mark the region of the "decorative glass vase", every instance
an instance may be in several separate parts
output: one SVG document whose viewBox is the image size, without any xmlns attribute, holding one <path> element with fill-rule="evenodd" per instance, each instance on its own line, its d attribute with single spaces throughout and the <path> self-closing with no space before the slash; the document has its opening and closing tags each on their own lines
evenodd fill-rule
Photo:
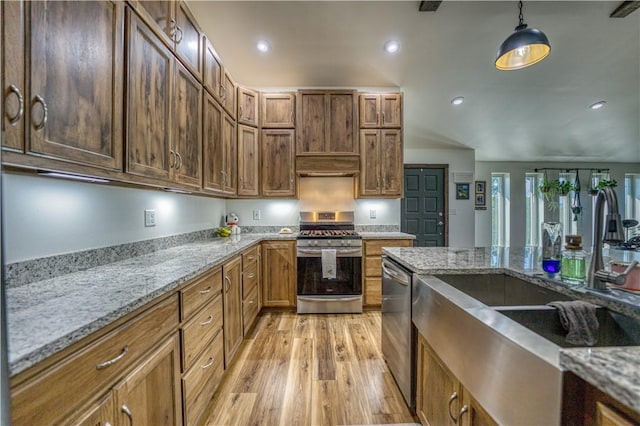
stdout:
<svg viewBox="0 0 640 426">
<path fill-rule="evenodd" d="M 560 272 L 561 266 L 562 238 L 562 224 L 555 222 L 544 222 L 542 228 L 542 268 L 552 279 L 556 274 Z"/>
</svg>

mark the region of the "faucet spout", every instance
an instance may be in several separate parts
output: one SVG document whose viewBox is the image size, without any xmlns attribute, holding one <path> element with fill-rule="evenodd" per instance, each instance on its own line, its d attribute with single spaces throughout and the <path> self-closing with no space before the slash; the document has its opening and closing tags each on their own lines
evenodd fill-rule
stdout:
<svg viewBox="0 0 640 426">
<path fill-rule="evenodd" d="M 594 218 L 592 254 L 587 279 L 587 287 L 598 290 L 607 290 L 606 283 L 609 281 L 606 275 L 598 272 L 605 272 L 602 252 L 604 243 L 618 243 L 624 241 L 624 236 L 621 218 L 619 213 L 618 206 L 617 197 L 614 190 L 610 187 L 604 187 L 598 191 L 595 202 L 594 213 Z M 603 213 L 605 200 L 607 205 L 607 214 L 603 229 Z"/>
</svg>

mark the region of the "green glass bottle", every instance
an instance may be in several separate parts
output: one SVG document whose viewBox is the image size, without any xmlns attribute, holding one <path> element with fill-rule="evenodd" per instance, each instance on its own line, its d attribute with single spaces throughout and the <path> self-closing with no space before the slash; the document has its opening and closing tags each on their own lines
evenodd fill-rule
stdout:
<svg viewBox="0 0 640 426">
<path fill-rule="evenodd" d="M 560 275 L 563 281 L 576 284 L 579 283 L 584 283 L 586 279 L 586 252 L 582 249 L 581 242 L 581 236 L 577 235 L 565 235 L 565 241 L 566 243 L 565 248 L 562 252 L 561 271 Z"/>
</svg>

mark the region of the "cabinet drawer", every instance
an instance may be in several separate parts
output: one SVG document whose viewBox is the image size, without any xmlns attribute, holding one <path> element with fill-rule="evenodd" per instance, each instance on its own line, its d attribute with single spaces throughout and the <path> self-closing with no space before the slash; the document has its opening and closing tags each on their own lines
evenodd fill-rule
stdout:
<svg viewBox="0 0 640 426">
<path fill-rule="evenodd" d="M 242 266 L 244 272 L 249 268 L 257 266 L 258 259 L 259 255 L 259 246 L 256 246 L 246 251 L 242 255 Z"/>
<path fill-rule="evenodd" d="M 243 292 L 242 296 L 245 300 L 249 294 L 257 286 L 258 282 L 258 264 L 254 264 L 247 269 L 243 271 Z"/>
<path fill-rule="evenodd" d="M 191 284 L 180 291 L 181 295 L 182 314 L 181 317 L 183 321 L 188 318 L 207 302 L 213 299 L 216 295 L 220 294 L 222 287 L 222 272 L 221 267 L 200 278 L 198 278 Z"/>
<path fill-rule="evenodd" d="M 213 341 L 195 362 L 191 369 L 184 375 L 182 380 L 183 398 L 185 402 L 185 425 L 194 425 L 208 406 L 212 396 L 221 380 L 224 371 L 223 364 L 224 355 L 223 352 L 223 333 L 221 330 Z"/>
<path fill-rule="evenodd" d="M 364 304 L 367 305 L 381 305 L 381 296 L 382 298 L 381 288 L 382 278 L 366 278 L 365 280 L 364 299 L 365 297 Z"/>
<path fill-rule="evenodd" d="M 382 258 L 379 256 L 375 256 L 373 257 L 365 257 L 365 276 L 370 277 L 378 277 L 382 276 L 381 267 Z"/>
<path fill-rule="evenodd" d="M 243 328 L 245 335 L 253 324 L 259 312 L 258 293 L 258 289 L 257 284 L 243 302 Z"/>
<path fill-rule="evenodd" d="M 12 393 L 12 412 L 14 425 L 28 425 L 53 424 L 65 417 L 76 407 L 85 402 L 111 383 L 154 345 L 178 326 L 178 295 L 174 295 L 135 317 L 126 323 L 62 361 L 35 378 L 15 388 Z"/>
<path fill-rule="evenodd" d="M 382 255 L 382 247 L 412 247 L 413 241 L 409 239 L 406 240 L 374 240 L 364 241 L 365 249 L 365 256 Z"/>
<path fill-rule="evenodd" d="M 209 303 L 183 326 L 182 331 L 183 355 L 183 369 L 186 370 L 192 365 L 194 361 L 201 352 L 209 343 L 223 325 L 223 315 L 222 298 L 219 293 L 216 298 Z"/>
</svg>

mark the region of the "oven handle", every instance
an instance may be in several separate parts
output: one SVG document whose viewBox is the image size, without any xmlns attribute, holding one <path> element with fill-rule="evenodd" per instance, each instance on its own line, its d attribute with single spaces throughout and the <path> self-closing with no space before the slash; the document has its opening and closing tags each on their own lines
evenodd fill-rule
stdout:
<svg viewBox="0 0 640 426">
<path fill-rule="evenodd" d="M 301 301 L 312 302 L 335 302 L 337 299 L 341 302 L 349 302 L 361 300 L 361 296 L 348 297 L 340 296 L 331 298 L 325 297 L 321 298 L 317 297 L 307 297 L 298 295 L 297 299 Z"/>
<path fill-rule="evenodd" d="M 310 257 L 320 257 L 322 251 L 321 249 L 311 250 L 297 248 L 298 257 L 308 257 L 310 256 L 300 256 L 300 254 L 304 254 L 311 255 Z M 355 258 L 356 257 L 361 257 L 362 250 L 359 248 L 354 249 L 346 250 L 340 249 L 336 251 L 336 256 L 341 257 L 346 254 L 356 254 Z"/>
<path fill-rule="evenodd" d="M 410 286 L 410 280 L 407 275 L 399 271 L 398 271 L 389 264 L 383 261 L 382 266 L 383 276 L 386 275 L 395 281 L 405 286 Z"/>
</svg>

